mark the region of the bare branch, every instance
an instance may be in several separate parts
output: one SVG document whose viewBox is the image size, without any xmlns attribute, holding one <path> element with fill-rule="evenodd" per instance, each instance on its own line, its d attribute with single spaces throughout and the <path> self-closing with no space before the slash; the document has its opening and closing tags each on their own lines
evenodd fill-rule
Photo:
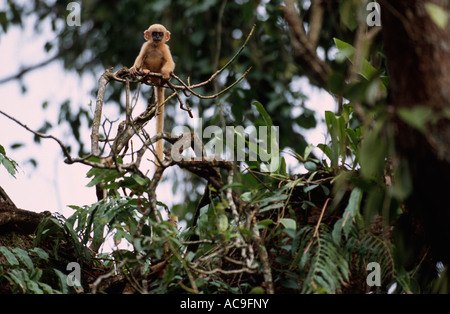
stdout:
<svg viewBox="0 0 450 314">
<path fill-rule="evenodd" d="M 323 0 L 312 0 L 311 3 L 311 16 L 309 26 L 308 38 L 310 43 L 312 47 L 317 47 L 317 45 L 322 27 L 323 21 L 324 8 L 323 7 Z"/>
<path fill-rule="evenodd" d="M 27 73 L 38 68 L 45 66 L 56 60 L 56 59 L 60 57 L 60 54 L 56 54 L 56 55 L 46 60 L 34 65 L 27 67 L 22 68 L 18 73 L 2 79 L 0 79 L 0 84 L 2 84 L 12 80 L 19 79 L 21 78 Z"/>
<path fill-rule="evenodd" d="M 70 161 L 72 161 L 72 157 L 71 157 L 67 147 L 62 143 L 62 141 L 55 137 L 51 135 L 47 135 L 33 130 L 29 128 L 29 127 L 13 117 L 0 110 L 0 114 L 1 114 L 13 121 L 24 128 L 28 131 L 41 138 L 48 138 L 52 139 L 57 142 L 61 149 L 65 157 Z"/>
<path fill-rule="evenodd" d="M 327 81 L 328 76 L 331 71 L 328 65 L 317 56 L 315 48 L 308 39 L 306 35 L 302 24 L 295 7 L 295 0 L 285 0 L 285 5 L 284 10 L 285 18 L 290 27 L 292 35 L 292 43 L 294 50 L 294 56 L 297 63 L 301 65 L 304 70 L 306 75 L 313 81 L 317 83 L 321 86 L 325 86 Z"/>
<path fill-rule="evenodd" d="M 255 217 L 253 215 L 253 219 L 252 237 L 258 249 L 259 257 L 262 268 L 263 273 L 267 291 L 268 294 L 274 294 L 275 292 L 274 286 L 271 269 L 269 261 L 269 257 L 265 246 L 261 238 Z"/>
</svg>

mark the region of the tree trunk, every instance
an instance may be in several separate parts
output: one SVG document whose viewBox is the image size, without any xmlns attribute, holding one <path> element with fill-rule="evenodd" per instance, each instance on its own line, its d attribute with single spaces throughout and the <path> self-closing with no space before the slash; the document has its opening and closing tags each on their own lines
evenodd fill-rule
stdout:
<svg viewBox="0 0 450 314">
<path fill-rule="evenodd" d="M 424 4 L 431 3 L 439 6 L 449 15 L 450 1 L 437 0 L 431 1 L 410 0 L 386 1 L 381 2 L 381 13 L 384 43 L 390 80 L 389 102 L 396 114 L 402 107 L 412 110 L 419 105 L 434 109 L 432 117 L 437 120 L 426 123 L 424 132 L 405 123 L 395 115 L 394 120 L 396 145 L 400 157 L 408 160 L 413 186 L 413 190 L 406 203 L 409 212 L 419 221 L 425 232 L 425 238 L 435 259 L 445 262 L 450 262 L 450 204 L 448 195 L 450 187 L 450 123 L 448 116 L 450 105 L 450 24 L 443 29 L 434 22 Z M 447 119 L 443 114 L 447 109 Z"/>
</svg>

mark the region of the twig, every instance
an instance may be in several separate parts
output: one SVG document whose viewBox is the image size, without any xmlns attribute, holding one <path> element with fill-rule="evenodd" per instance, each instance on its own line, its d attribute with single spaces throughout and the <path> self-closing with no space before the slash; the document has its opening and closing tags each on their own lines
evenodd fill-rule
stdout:
<svg viewBox="0 0 450 314">
<path fill-rule="evenodd" d="M 261 261 L 262 271 L 264 276 L 264 280 L 266 284 L 267 294 L 274 294 L 275 292 L 274 287 L 271 270 L 267 251 L 260 236 L 260 235 L 256 221 L 256 217 L 253 216 L 253 221 L 252 236 L 255 243 L 258 249 L 259 257 L 260 263 Z"/>
<path fill-rule="evenodd" d="M 98 287 L 103 280 L 108 278 L 114 275 L 117 271 L 117 269 L 119 269 L 125 265 L 128 261 L 128 258 L 124 258 L 119 264 L 117 267 L 115 267 L 109 272 L 105 274 L 101 275 L 96 279 L 92 285 L 91 293 L 96 294 Z"/>
<path fill-rule="evenodd" d="M 59 58 L 62 54 L 63 53 L 58 53 L 52 57 L 47 60 L 41 62 L 37 64 L 27 67 L 21 69 L 18 73 L 2 79 L 0 79 L 0 84 L 2 84 L 12 80 L 19 79 L 21 78 L 27 73 L 38 68 L 45 66 Z"/>
<path fill-rule="evenodd" d="M 256 25 L 254 25 L 251 30 L 249 34 L 243 44 L 233 57 L 220 69 L 213 74 L 210 78 L 205 81 L 204 82 L 192 85 L 189 83 L 189 89 L 188 89 L 192 94 L 192 90 L 196 88 L 204 86 L 210 83 L 211 82 L 233 62 L 240 54 L 246 46 L 249 40 L 253 34 Z M 177 89 L 181 89 L 186 88 L 188 87 L 185 83 L 182 83 L 182 87 L 178 86 L 176 86 Z M 240 81 L 251 69 L 250 67 L 239 80 Z M 178 79 L 181 83 L 182 81 L 174 75 L 172 76 Z M 223 92 L 220 92 L 216 95 L 219 95 Z M 234 86 L 236 84 L 234 84 L 230 86 Z M 204 96 L 207 97 L 211 97 L 209 96 Z M 228 89 L 231 87 L 227 88 Z"/>
<path fill-rule="evenodd" d="M 31 129 L 26 125 L 21 122 L 15 118 L 11 116 L 0 110 L 0 114 L 1 114 L 8 118 L 27 130 L 28 131 L 41 138 L 47 138 L 52 139 L 57 142 L 61 149 L 64 155 L 69 161 L 69 162 L 73 160 L 69 152 L 67 147 L 62 143 L 62 141 L 55 137 L 51 135 L 47 135 L 37 131 L 35 131 Z"/>
<path fill-rule="evenodd" d="M 331 199 L 332 198 L 327 198 L 323 207 L 318 221 L 316 225 L 315 230 L 314 232 L 311 240 L 307 247 L 305 249 L 303 254 L 306 254 L 313 242 L 315 237 L 316 237 L 322 220 L 324 213 L 328 203 Z"/>
<path fill-rule="evenodd" d="M 236 221 L 236 226 L 239 226 L 239 213 L 238 213 L 236 205 L 233 200 L 231 185 L 233 182 L 234 173 L 233 171 L 233 167 L 231 167 L 228 171 L 227 183 L 229 187 L 226 190 L 226 194 L 227 200 L 229 204 L 231 211 L 234 217 L 235 223 Z"/>
<path fill-rule="evenodd" d="M 201 95 L 193 91 L 193 89 L 207 84 L 208 83 L 203 84 L 203 83 L 190 86 L 183 82 L 179 77 L 174 74 L 172 76 L 179 81 L 182 85 L 182 87 L 178 86 L 173 86 L 174 88 L 181 89 L 186 89 L 192 94 L 199 98 L 204 99 L 212 99 L 216 98 L 229 90 L 237 84 L 244 78 L 245 78 L 250 71 L 251 71 L 252 67 L 249 67 L 241 76 L 240 78 L 227 87 L 216 93 L 211 95 Z M 211 82 L 213 77 L 215 78 L 215 74 L 220 72 L 224 70 L 222 69 L 220 70 L 219 70 L 205 82 Z"/>
<path fill-rule="evenodd" d="M 220 268 L 215 268 L 211 270 L 208 271 L 196 268 L 191 267 L 193 270 L 202 274 L 209 275 L 220 273 L 227 275 L 234 274 L 238 274 L 246 272 L 247 273 L 254 273 L 257 271 L 255 270 L 250 268 L 244 267 L 239 269 L 229 270 L 224 270 Z"/>
</svg>

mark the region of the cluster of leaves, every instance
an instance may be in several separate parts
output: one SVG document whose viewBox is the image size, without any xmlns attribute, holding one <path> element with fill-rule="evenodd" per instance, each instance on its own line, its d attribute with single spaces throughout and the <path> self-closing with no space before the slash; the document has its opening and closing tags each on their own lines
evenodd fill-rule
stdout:
<svg viewBox="0 0 450 314">
<path fill-rule="evenodd" d="M 394 261 L 393 247 L 383 228 L 383 222 L 377 221 L 379 230 L 374 230 L 373 222 L 367 222 L 362 212 L 363 197 L 371 194 L 367 183 L 359 173 L 360 138 L 363 126 L 354 123 L 352 107 L 347 105 L 340 116 L 327 112 L 326 117 L 331 141 L 318 146 L 327 158 L 320 160 L 313 154 L 314 146 L 308 146 L 302 155 L 295 154 L 309 173 L 292 177 L 287 174 L 284 161 L 276 172 L 265 174 L 258 171 L 262 164 L 256 161 L 247 171 L 239 174 L 236 181 L 219 191 L 209 186 L 209 204 L 201 208 L 196 226 L 179 230 L 171 219 L 169 208 L 163 203 L 157 202 L 159 211 L 144 215 L 153 200 L 149 194 L 151 180 L 136 173 L 108 169 L 94 168 L 87 173 L 91 178 L 90 187 L 101 183 L 109 192 L 107 198 L 90 206 L 74 207 L 75 213 L 67 219 L 53 220 L 52 228 L 42 227 L 38 239 L 59 233 L 70 239 L 77 259 L 91 260 L 91 255 L 88 246 L 103 246 L 103 253 L 97 256 L 103 267 L 114 269 L 124 276 L 121 285 L 132 281 L 138 268 L 145 274 L 146 285 L 133 284 L 134 291 L 160 293 L 195 292 L 213 293 L 222 292 L 243 293 L 265 291 L 268 285 L 273 284 L 276 292 L 331 293 L 347 291 L 370 291 L 365 281 L 368 263 L 375 261 L 381 265 L 381 291 L 387 291 L 387 287 L 397 281 L 399 290 L 411 291 L 408 275 L 400 277 Z M 242 212 L 236 216 L 230 209 L 230 203 L 224 195 L 229 187 L 238 190 L 241 199 L 252 212 Z M 258 254 L 251 264 L 240 268 L 245 261 L 240 253 L 245 242 Z M 97 283 L 85 279 L 84 283 L 103 292 L 119 292 L 117 285 Z M 252 241 L 253 226 L 248 223 L 249 217 L 254 221 L 253 228 L 257 229 L 268 256 L 258 250 L 256 242 Z M 272 125 L 271 119 L 260 103 L 255 104 L 263 119 L 262 123 L 268 127 Z M 272 283 L 262 276 L 264 262 L 269 263 Z M 57 255 L 59 239 L 53 247 Z"/>
<path fill-rule="evenodd" d="M 0 165 L 2 165 L 7 170 L 10 175 L 15 176 L 15 173 L 16 175 L 18 165 L 17 162 L 8 157 L 4 148 L 1 144 L 0 147 Z"/>
<path fill-rule="evenodd" d="M 382 266 L 382 290 L 397 280 L 392 245 L 387 237 L 370 229 L 373 222 L 362 214 L 362 196 L 369 197 L 365 204 L 373 204 L 373 190 L 382 185 L 385 150 L 381 150 L 379 158 L 373 158 L 361 143 L 361 136 L 366 136 L 365 144 L 373 145 L 370 139 L 379 137 L 380 129 L 375 126 L 366 131 L 354 116 L 353 104 L 344 105 L 340 116 L 327 111 L 325 117 L 331 141 L 317 146 L 327 157 L 320 161 L 313 153 L 315 147 L 307 146 L 302 154 L 294 154 L 309 172 L 292 177 L 288 174 L 283 157 L 278 157 L 281 161 L 279 169 L 269 174 L 261 172 L 263 162 L 257 161 L 248 163 L 248 171 L 239 173 L 233 182 L 218 190 L 208 186 L 208 205 L 198 208 L 200 215 L 195 227 L 188 227 L 181 231 L 170 218 L 171 214 L 167 205 L 156 202 L 158 211 L 148 212 L 155 200 L 149 192 L 151 180 L 140 173 L 115 169 L 93 168 L 87 173 L 92 179 L 88 186 L 101 186 L 109 191 L 107 198 L 90 206 L 72 207 L 76 212 L 69 218 L 52 218 L 38 229 L 37 243 L 50 239 L 53 254 L 59 257 L 62 242 L 71 244 L 74 260 L 92 262 L 93 258 L 89 247 L 103 247 L 103 251 L 95 260 L 103 268 L 112 269 L 103 281 L 96 278 L 83 278 L 82 283 L 93 291 L 118 292 L 131 285 L 134 291 L 158 293 L 197 292 L 209 293 L 228 292 L 240 293 L 266 291 L 273 285 L 273 292 L 334 293 L 348 290 L 369 291 L 365 279 L 367 275 L 366 265 L 374 260 Z M 226 197 L 227 189 L 238 191 L 246 209 L 238 213 L 230 212 L 230 200 Z M 270 129 L 274 124 L 271 117 L 260 102 L 254 102 L 260 117 L 254 123 Z M 35 283 L 34 287 L 48 287 L 40 283 L 41 275 L 33 273 L 27 280 Z M 399 290 L 412 291 L 407 280 L 399 280 Z M 116 277 L 123 276 L 121 280 L 109 282 L 105 279 L 114 273 Z M 349 50 L 349 45 L 340 44 L 340 50 Z M 378 213 L 369 211 L 371 217 Z M 258 150 L 267 149 L 259 146 Z"/>
<path fill-rule="evenodd" d="M 48 294 L 69 293 L 72 289 L 68 284 L 67 275 L 55 268 L 47 268 L 50 257 L 46 251 L 38 247 L 25 250 L 18 247 L 12 248 L 8 248 L 4 246 L 0 246 L 0 252 L 4 258 L 0 258 L 0 285 L 4 288 L 4 281 L 8 281 L 10 285 L 9 292 L 16 293 L 39 294 Z"/>
<path fill-rule="evenodd" d="M 276 173 L 264 174 L 255 171 L 260 165 L 254 164 L 248 172 L 239 174 L 239 183 L 233 183 L 233 188 L 240 189 L 241 199 L 250 207 L 255 209 L 256 224 L 267 250 L 276 292 L 333 293 L 347 290 L 368 291 L 365 279 L 367 275 L 366 265 L 373 260 L 381 264 L 383 289 L 397 280 L 402 290 L 411 291 L 406 277 L 395 277 L 396 271 L 391 243 L 379 233 L 369 230 L 361 211 L 364 192 L 360 187 L 346 188 L 347 198 L 342 191 L 343 183 L 332 185 L 337 170 L 345 168 L 344 161 L 350 156 L 349 170 L 341 172 L 347 183 L 352 181 L 345 173 L 350 173 L 357 178 L 355 169 L 359 167 L 358 160 L 361 126 L 352 127 L 351 106 L 347 106 L 341 117 L 327 112 L 327 122 L 331 139 L 329 143 L 318 145 L 330 162 L 317 159 L 312 153 L 314 146 L 308 146 L 303 154 L 295 155 L 310 172 L 293 178 L 286 174 L 285 163 Z M 252 231 L 241 221 L 235 221 L 225 197 L 216 197 L 224 192 L 210 188 L 210 205 L 201 208 L 197 226 L 179 231 L 171 221 L 163 218 L 162 213 L 169 210 L 166 205 L 158 202 L 159 212 L 147 217 L 143 215 L 151 200 L 146 193 L 149 189 L 150 180 L 135 173 L 122 173 L 114 169 L 93 169 L 87 173 L 92 179 L 89 185 L 94 186 L 100 183 L 110 191 L 108 198 L 88 206 L 72 207 L 76 212 L 69 218 L 52 218 L 41 225 L 35 242 L 40 243 L 51 238 L 53 256 L 61 256 L 61 243 L 69 241 L 74 253 L 72 259 L 93 261 L 87 245 L 103 246 L 105 252 L 98 256 L 97 262 L 107 269 L 111 267 L 132 277 L 134 270 L 141 265 L 147 275 L 148 291 L 155 293 L 198 292 L 211 293 L 222 292 L 243 293 L 263 291 L 268 283 L 261 279 L 261 263 L 238 276 L 232 275 L 236 267 L 227 260 L 238 258 L 239 247 L 229 247 L 232 240 L 241 237 L 250 240 Z M 55 290 L 41 281 L 42 271 L 38 270 L 28 256 L 35 253 L 44 261 L 48 261 L 48 253 L 36 247 L 29 252 L 19 249 L 9 250 L 5 248 L 1 250 L 8 262 L 8 270 L 3 276 L 24 292 L 68 292 L 67 285 Z M 192 235 L 196 235 L 200 243 L 195 251 L 187 251 Z M 256 105 L 269 126 L 272 122 L 260 103 Z M 117 292 L 117 286 L 99 286 L 103 292 Z M 92 287 L 94 279 L 85 279 L 81 282 Z M 64 284 L 64 274 L 54 269 Z M 125 189 L 133 196 L 120 196 Z M 244 214 L 239 219 L 247 219 Z M 335 196 L 333 205 L 330 199 Z M 23 262 L 18 262 L 15 255 Z"/>
</svg>

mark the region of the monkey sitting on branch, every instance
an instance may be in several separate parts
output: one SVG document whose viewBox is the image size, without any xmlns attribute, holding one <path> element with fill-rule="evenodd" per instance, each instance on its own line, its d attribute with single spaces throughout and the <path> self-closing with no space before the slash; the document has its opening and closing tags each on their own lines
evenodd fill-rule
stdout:
<svg viewBox="0 0 450 314">
<path fill-rule="evenodd" d="M 156 163 L 158 167 L 155 172 L 156 181 L 159 182 L 166 165 L 163 165 L 163 145 L 162 138 L 174 144 L 173 139 L 162 132 L 164 118 L 163 113 L 163 107 L 167 101 L 174 97 L 178 100 L 180 109 L 187 112 L 192 119 L 192 112 L 187 103 L 179 96 L 180 91 L 188 98 L 192 96 L 202 99 L 213 99 L 228 91 L 245 78 L 252 68 L 250 67 L 234 82 L 213 95 L 201 95 L 194 90 L 204 86 L 215 80 L 240 54 L 246 45 L 254 30 L 254 26 L 242 46 L 228 62 L 214 73 L 205 81 L 191 85 L 189 77 L 187 83 L 173 73 L 175 66 L 169 48 L 166 43 L 170 38 L 170 33 L 162 24 L 152 24 L 144 33 L 144 37 L 147 41 L 143 44 L 139 54 L 131 68 L 124 67 L 113 73 L 113 68 L 107 69 L 100 77 L 91 135 L 91 156 L 100 157 L 100 162 L 90 161 L 88 157 L 80 158 L 73 158 L 66 153 L 66 163 L 79 162 L 97 168 L 117 168 L 121 171 L 139 171 L 140 164 L 143 154 L 153 143 L 157 143 L 156 152 Z M 101 139 L 100 132 L 104 100 L 107 85 L 111 81 L 116 81 L 124 83 L 126 87 L 126 119 L 119 124 L 116 137 L 112 139 L 106 133 L 106 139 Z M 154 85 L 156 93 L 156 105 L 147 107 L 145 111 L 132 117 L 132 107 L 130 99 L 130 84 L 134 82 Z M 154 140 L 150 138 L 142 139 L 142 146 L 136 153 L 136 158 L 129 164 L 116 163 L 116 158 L 124 155 L 130 141 L 132 137 L 145 126 L 147 122 L 155 116 L 157 117 L 157 134 Z M 110 145 L 111 149 L 107 157 L 102 157 L 106 145 Z M 165 89 L 170 89 L 173 93 L 165 99 L 164 93 Z M 170 83 L 171 78 L 175 79 L 180 85 Z M 174 165 L 173 159 L 166 166 Z M 109 162 L 104 164 L 105 159 Z M 100 147 L 102 141 L 104 146 Z M 136 75 L 141 77 L 136 79 Z"/>
<path fill-rule="evenodd" d="M 139 54 L 130 70 L 130 75 L 135 76 L 151 73 L 159 73 L 162 75 L 162 79 L 151 77 L 148 80 L 155 85 L 156 93 L 156 115 L 157 119 L 156 126 L 156 133 L 161 133 L 163 129 L 164 117 L 164 110 L 165 90 L 163 86 L 169 79 L 174 70 L 175 66 L 169 47 L 166 42 L 170 40 L 171 33 L 161 24 L 154 24 L 144 31 L 144 37 L 146 41 L 142 46 Z M 156 144 L 156 164 L 158 165 L 163 159 L 163 141 L 160 139 Z"/>
</svg>

